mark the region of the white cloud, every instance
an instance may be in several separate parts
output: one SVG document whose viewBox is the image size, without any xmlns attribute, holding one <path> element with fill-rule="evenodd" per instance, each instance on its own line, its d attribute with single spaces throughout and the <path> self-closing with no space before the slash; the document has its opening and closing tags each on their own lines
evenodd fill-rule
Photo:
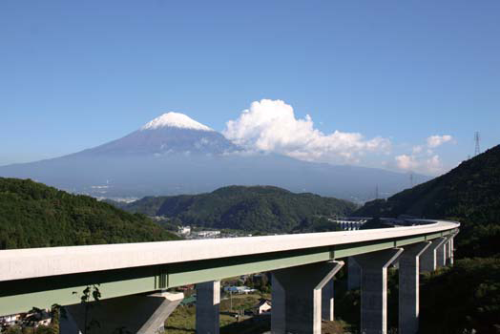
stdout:
<svg viewBox="0 0 500 334">
<path fill-rule="evenodd" d="M 396 165 L 398 168 L 406 171 L 416 171 L 428 174 L 438 174 L 443 172 L 444 168 L 440 159 L 439 155 L 434 153 L 434 149 L 444 144 L 444 143 L 453 142 L 453 137 L 450 135 L 434 135 L 427 137 L 425 145 L 417 145 L 412 147 L 412 152 L 410 155 L 406 154 L 399 155 L 395 157 Z"/>
<path fill-rule="evenodd" d="M 409 155 L 404 154 L 395 157 L 396 163 L 399 168 L 406 171 L 417 171 L 430 174 L 437 174 L 442 172 L 443 168 L 442 164 L 438 155 L 434 155 L 429 157 L 424 157 L 413 155 L 415 154 Z"/>
<path fill-rule="evenodd" d="M 449 142 L 453 140 L 453 137 L 449 135 L 441 135 L 443 136 L 438 135 L 434 135 L 427 138 L 427 143 L 428 147 L 433 148 L 435 148 L 447 142 Z"/>
<path fill-rule="evenodd" d="M 413 154 L 417 154 L 422 152 L 423 151 L 423 147 L 420 145 L 416 146 L 415 145 L 412 149 Z"/>
<path fill-rule="evenodd" d="M 405 170 L 412 170 L 415 168 L 416 164 L 414 157 L 404 154 L 402 155 L 396 156 L 395 158 L 398 168 Z"/>
<path fill-rule="evenodd" d="M 387 153 L 392 145 L 388 139 L 377 137 L 367 140 L 359 133 L 352 133 L 336 131 L 329 134 L 325 134 L 314 127 L 313 119 L 308 115 L 303 119 L 297 119 L 291 106 L 280 100 L 263 99 L 252 103 L 249 109 L 243 111 L 237 120 L 229 120 L 223 133 L 227 138 L 248 149 L 285 154 L 299 159 L 317 161 L 341 163 L 357 163 L 362 156 L 368 153 Z"/>
</svg>

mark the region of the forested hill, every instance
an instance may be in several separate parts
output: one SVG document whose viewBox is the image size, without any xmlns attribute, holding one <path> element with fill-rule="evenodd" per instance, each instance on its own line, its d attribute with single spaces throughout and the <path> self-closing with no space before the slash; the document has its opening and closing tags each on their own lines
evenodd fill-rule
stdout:
<svg viewBox="0 0 500 334">
<path fill-rule="evenodd" d="M 162 228 L 143 215 L 135 215 L 116 208 L 109 204 L 100 202 L 93 198 L 86 196 L 70 194 L 45 185 L 28 180 L 5 178 L 0 178 L 0 249 L 77 245 L 130 242 L 153 241 L 176 239 L 177 237 Z"/>
<path fill-rule="evenodd" d="M 219 228 L 239 229 L 248 231 L 273 232 L 289 232 L 316 217 L 325 217 L 335 215 L 347 215 L 353 212 L 356 207 L 352 202 L 305 193 L 297 194 L 280 188 L 267 186 L 244 187 L 240 186 L 231 186 L 218 189 L 210 193 L 195 195 L 185 195 L 166 197 L 147 197 L 123 207 L 128 211 L 141 213 L 153 216 L 165 216 L 183 224 Z"/>
<path fill-rule="evenodd" d="M 448 173 L 433 180 L 397 194 L 388 199 L 370 202 L 354 213 L 358 215 L 379 216 L 397 216 L 401 214 L 408 214 L 420 217 L 456 219 L 461 222 L 460 231 L 455 240 L 455 256 L 456 262 L 454 266 L 440 269 L 422 280 L 420 313 L 420 328 L 423 333 L 497 333 L 500 326 L 500 240 L 500 145 L 464 162 Z"/>
<path fill-rule="evenodd" d="M 401 192 L 385 200 L 378 200 L 366 203 L 363 207 L 356 211 L 355 215 L 369 215 L 396 216 L 402 214 L 408 214 L 423 217 L 455 217 L 478 223 L 491 223 L 500 218 L 500 144 L 482 154 L 463 162 L 457 167 L 446 174 L 410 189 Z"/>
<path fill-rule="evenodd" d="M 467 249 L 458 249 L 462 252 L 468 250 L 470 256 L 491 255 L 497 253 L 498 244 L 500 240 L 500 144 L 483 153 L 469 160 L 463 162 L 457 167 L 446 174 L 430 181 L 399 193 L 385 200 L 378 200 L 370 202 L 355 212 L 354 215 L 381 216 L 393 217 L 402 214 L 407 214 L 419 217 L 457 219 L 462 223 L 459 239 L 463 248 L 467 245 Z"/>
</svg>

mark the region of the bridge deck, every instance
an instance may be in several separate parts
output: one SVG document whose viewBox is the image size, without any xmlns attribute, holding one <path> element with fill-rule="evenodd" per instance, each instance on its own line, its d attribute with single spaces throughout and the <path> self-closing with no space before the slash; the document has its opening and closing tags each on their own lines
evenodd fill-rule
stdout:
<svg viewBox="0 0 500 334">
<path fill-rule="evenodd" d="M 89 285 L 98 284 L 103 299 L 153 291 L 242 275 L 331 260 L 430 240 L 454 233 L 459 227 L 458 223 L 442 221 L 428 221 L 425 225 L 372 230 L 335 232 L 222 239 L 140 243 L 9 250 L 0 251 L 0 315 L 27 311 L 34 306 L 44 308 L 56 303 L 63 305 L 78 303 L 82 292 Z"/>
</svg>

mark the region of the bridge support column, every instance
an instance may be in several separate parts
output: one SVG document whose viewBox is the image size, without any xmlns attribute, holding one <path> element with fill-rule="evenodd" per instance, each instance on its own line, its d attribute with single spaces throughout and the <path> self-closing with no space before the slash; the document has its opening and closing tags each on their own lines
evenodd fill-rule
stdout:
<svg viewBox="0 0 500 334">
<path fill-rule="evenodd" d="M 446 266 L 447 256 L 447 245 L 449 238 L 444 238 L 443 237 L 444 241 L 440 246 L 436 248 L 436 267 L 438 268 Z"/>
<path fill-rule="evenodd" d="M 322 319 L 325 320 L 330 321 L 334 321 L 334 278 L 332 278 L 332 279 L 328 281 L 322 289 Z"/>
<path fill-rule="evenodd" d="M 286 321 L 285 312 L 286 308 L 285 299 L 285 291 L 283 287 L 280 283 L 273 272 L 272 277 L 272 297 L 271 320 L 271 334 L 282 334 L 286 333 Z"/>
<path fill-rule="evenodd" d="M 449 239 L 448 244 L 448 259 L 447 264 L 452 266 L 454 263 L 454 238 L 456 234 L 455 234 Z"/>
<path fill-rule="evenodd" d="M 356 262 L 360 265 L 362 274 L 361 283 L 361 321 L 360 332 L 366 334 L 387 334 L 387 267 L 394 262 L 404 250 L 400 248 L 391 249 L 355 256 Z"/>
<path fill-rule="evenodd" d="M 220 294 L 220 281 L 213 281 L 211 282 L 200 283 L 196 285 L 196 332 L 202 334 L 219 334 L 219 316 Z"/>
<path fill-rule="evenodd" d="M 417 244 L 405 246 L 404 251 L 399 259 L 399 334 L 414 334 L 418 333 L 419 321 L 419 258 L 431 244 L 431 241 Z"/>
<path fill-rule="evenodd" d="M 331 261 L 333 262 L 318 263 L 279 270 L 273 272 L 273 290 L 277 288 L 276 293 L 273 292 L 273 301 L 271 325 L 271 332 L 274 334 L 292 333 L 297 334 L 321 334 L 322 304 L 322 289 L 333 277 L 343 265 L 344 263 L 340 261 Z M 274 300 L 275 294 L 279 299 Z"/>
<path fill-rule="evenodd" d="M 354 257 L 349 257 L 348 260 L 348 275 L 347 280 L 348 290 L 352 290 L 359 289 L 361 284 L 361 269 Z"/>
<path fill-rule="evenodd" d="M 436 270 L 438 262 L 437 259 L 437 250 L 442 246 L 445 241 L 446 243 L 446 238 L 438 238 L 431 241 L 431 245 L 424 252 L 420 257 L 421 262 L 420 265 L 420 272 L 431 272 Z"/>
<path fill-rule="evenodd" d="M 121 331 L 126 333 L 149 334 L 164 333 L 164 322 L 175 309 L 184 297 L 183 293 L 169 293 L 166 292 L 149 295 L 135 295 L 91 302 L 87 304 L 87 311 L 84 305 L 80 304 L 65 306 L 67 317 L 61 317 L 60 333 L 65 334 L 77 334 L 81 332 L 85 332 L 83 328 L 87 327 L 87 334 L 104 333 L 111 333 Z"/>
<path fill-rule="evenodd" d="M 448 238 L 446 242 L 444 244 L 444 262 L 443 266 L 447 266 L 449 257 L 449 242 L 450 238 Z"/>
</svg>

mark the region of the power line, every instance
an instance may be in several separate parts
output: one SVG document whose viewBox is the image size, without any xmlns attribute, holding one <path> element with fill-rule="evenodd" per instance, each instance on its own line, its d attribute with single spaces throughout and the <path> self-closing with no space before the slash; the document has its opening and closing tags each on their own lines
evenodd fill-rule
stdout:
<svg viewBox="0 0 500 334">
<path fill-rule="evenodd" d="M 480 146 L 480 133 L 477 131 L 476 130 L 474 138 L 475 142 L 475 149 L 474 156 L 476 156 L 480 154 L 481 153 Z"/>
</svg>

